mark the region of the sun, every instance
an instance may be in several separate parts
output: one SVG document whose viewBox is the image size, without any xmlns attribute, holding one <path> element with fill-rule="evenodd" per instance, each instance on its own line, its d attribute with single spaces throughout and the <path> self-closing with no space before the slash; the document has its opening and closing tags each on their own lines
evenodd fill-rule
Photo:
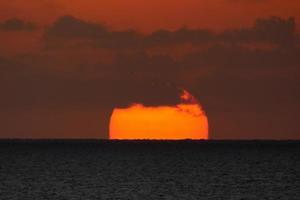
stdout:
<svg viewBox="0 0 300 200">
<path fill-rule="evenodd" d="M 141 104 L 134 104 L 127 108 L 115 108 L 110 119 L 109 136 L 110 139 L 144 139 L 167 140 L 196 139 L 208 139 L 208 120 L 206 115 L 199 102 L 190 94 L 184 90 L 181 96 L 182 101 L 180 104 L 172 106 L 163 106 L 147 107 Z"/>
</svg>

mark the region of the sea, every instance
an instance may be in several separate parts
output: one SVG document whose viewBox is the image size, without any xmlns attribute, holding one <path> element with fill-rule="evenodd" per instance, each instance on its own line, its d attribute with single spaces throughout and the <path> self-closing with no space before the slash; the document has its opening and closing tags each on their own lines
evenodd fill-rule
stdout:
<svg viewBox="0 0 300 200">
<path fill-rule="evenodd" d="M 0 200 L 67 200 L 122 199 L 127 200 L 134 199 L 141 200 L 164 199 L 168 200 L 175 199 L 181 200 L 216 199 L 244 200 L 249 199 L 275 199 L 300 200 L 300 141 L 195 141 L 191 140 L 175 141 L 158 141 L 138 140 L 134 141 L 84 140 L 0 140 Z"/>
</svg>

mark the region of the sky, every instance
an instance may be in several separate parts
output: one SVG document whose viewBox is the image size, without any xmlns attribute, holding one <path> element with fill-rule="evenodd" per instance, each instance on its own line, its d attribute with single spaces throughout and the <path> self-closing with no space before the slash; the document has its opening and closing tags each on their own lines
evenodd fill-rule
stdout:
<svg viewBox="0 0 300 200">
<path fill-rule="evenodd" d="M 125 108 L 134 103 L 139 103 L 150 106 L 169 106 L 179 104 L 180 89 L 185 89 L 198 99 L 208 118 L 210 139 L 300 139 L 300 129 L 298 125 L 300 108 L 300 67 L 300 38 L 299 33 L 300 11 L 300 2 L 296 0 L 189 0 L 182 1 L 160 0 L 116 0 L 106 1 L 88 0 L 1 0 L 0 5 L 0 121 L 0 138 L 108 138 L 109 120 L 114 108 Z"/>
</svg>

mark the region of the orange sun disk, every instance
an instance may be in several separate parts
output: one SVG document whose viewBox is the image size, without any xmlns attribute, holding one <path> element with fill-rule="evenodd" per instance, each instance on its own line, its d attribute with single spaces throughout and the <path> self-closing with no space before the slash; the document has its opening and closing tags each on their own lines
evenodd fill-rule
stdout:
<svg viewBox="0 0 300 200">
<path fill-rule="evenodd" d="M 184 90 L 181 99 L 185 102 L 174 106 L 168 106 L 146 107 L 141 104 L 135 104 L 127 108 L 115 108 L 110 120 L 110 128 L 109 139 L 146 139 L 169 140 L 192 139 L 208 139 L 208 122 L 207 117 L 200 104 L 196 101 L 194 97 Z"/>
</svg>

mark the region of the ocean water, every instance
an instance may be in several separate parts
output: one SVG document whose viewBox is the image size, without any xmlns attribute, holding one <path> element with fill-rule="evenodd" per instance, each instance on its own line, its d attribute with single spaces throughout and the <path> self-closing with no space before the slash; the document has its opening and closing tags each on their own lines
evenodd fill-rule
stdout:
<svg viewBox="0 0 300 200">
<path fill-rule="evenodd" d="M 100 141 L 93 140 L 31 141 L 1 140 L 0 145 L 0 200 L 61 199 L 146 199 L 246 199 L 300 199 L 300 142 L 294 141 L 211 141 Z"/>
</svg>

